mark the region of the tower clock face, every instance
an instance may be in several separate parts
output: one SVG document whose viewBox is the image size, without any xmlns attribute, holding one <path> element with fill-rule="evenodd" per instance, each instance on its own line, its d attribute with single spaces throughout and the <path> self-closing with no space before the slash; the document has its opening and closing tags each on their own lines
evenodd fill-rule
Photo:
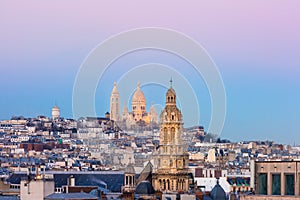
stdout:
<svg viewBox="0 0 300 200">
<path fill-rule="evenodd" d="M 163 166 L 167 166 L 167 160 L 164 160 L 163 162 Z"/>
<path fill-rule="evenodd" d="M 177 164 L 178 162 L 178 167 L 182 167 L 182 162 L 183 161 L 179 160 L 178 160 Z"/>
</svg>

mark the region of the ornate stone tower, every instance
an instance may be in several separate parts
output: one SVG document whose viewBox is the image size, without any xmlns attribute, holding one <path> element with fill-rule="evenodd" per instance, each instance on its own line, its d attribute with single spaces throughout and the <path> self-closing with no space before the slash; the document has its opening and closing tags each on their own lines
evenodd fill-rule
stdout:
<svg viewBox="0 0 300 200">
<path fill-rule="evenodd" d="M 114 82 L 114 86 L 111 94 L 110 101 L 110 119 L 115 121 L 119 121 L 120 117 L 120 98 L 119 93 L 118 91 L 116 82 Z"/>
<path fill-rule="evenodd" d="M 188 157 L 188 153 L 185 151 L 182 137 L 183 133 L 183 127 L 182 116 L 181 111 L 177 108 L 176 103 L 176 94 L 172 86 L 172 80 L 171 85 L 167 92 L 166 97 L 166 105 L 160 116 L 160 144 L 158 150 L 153 153 L 154 159 L 154 172 L 152 178 L 152 183 L 155 190 L 175 192 L 180 191 L 188 191 L 189 189 Z"/>
</svg>

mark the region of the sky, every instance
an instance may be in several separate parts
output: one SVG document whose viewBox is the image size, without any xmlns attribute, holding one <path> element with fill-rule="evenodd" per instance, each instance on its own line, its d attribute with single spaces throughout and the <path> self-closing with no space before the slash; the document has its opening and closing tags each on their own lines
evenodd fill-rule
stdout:
<svg viewBox="0 0 300 200">
<path fill-rule="evenodd" d="M 0 1 L 0 92 L 0 119 L 9 119 L 13 115 L 29 117 L 40 115 L 50 116 L 53 105 L 57 104 L 61 109 L 61 116 L 68 118 L 73 117 L 72 108 L 73 87 L 81 66 L 95 48 L 112 36 L 129 30 L 147 27 L 155 27 L 177 31 L 191 38 L 201 45 L 216 65 L 221 76 L 226 93 L 226 116 L 224 126 L 220 136 L 234 141 L 249 140 L 272 140 L 276 142 L 294 145 L 300 144 L 299 128 L 300 98 L 300 24 L 299 1 L 280 1 L 274 0 L 258 1 L 189 1 L 189 3 L 180 3 L 172 1 L 99 1 L 25 1 L 4 1 Z M 152 103 L 162 109 L 167 86 L 159 84 L 150 84 L 142 79 L 146 73 L 142 67 L 134 74 L 134 67 L 149 63 L 158 63 L 170 67 L 180 74 L 185 82 L 194 90 L 194 94 L 178 92 L 180 103 L 195 97 L 199 105 L 181 103 L 179 107 L 183 110 L 185 126 L 202 125 L 207 129 L 211 120 L 211 96 L 203 77 L 194 73 L 192 65 L 172 53 L 153 49 L 145 49 L 121 56 L 109 66 L 99 81 L 95 93 L 95 112 L 99 117 L 109 110 L 109 99 L 114 81 L 130 80 L 130 84 L 136 84 L 140 81 L 147 100 L 147 109 Z M 121 104 L 130 106 L 130 95 L 122 98 L 127 83 L 120 85 Z M 173 86 L 179 90 L 182 82 L 175 78 Z M 146 80 L 153 78 L 150 73 Z M 171 78 L 167 74 L 166 83 Z M 198 111 L 188 112 L 193 109 Z"/>
</svg>

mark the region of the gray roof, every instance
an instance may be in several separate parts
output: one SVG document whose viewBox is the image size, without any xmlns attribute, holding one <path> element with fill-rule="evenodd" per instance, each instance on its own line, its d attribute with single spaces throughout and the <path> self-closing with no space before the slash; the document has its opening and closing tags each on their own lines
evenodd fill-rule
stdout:
<svg viewBox="0 0 300 200">
<path fill-rule="evenodd" d="M 0 194 L 0 199 L 3 200 L 19 200 L 21 199 L 17 196 L 1 196 Z"/>
<path fill-rule="evenodd" d="M 92 195 L 87 193 L 82 192 L 80 193 L 53 193 L 45 197 L 44 200 L 54 200 L 67 199 L 65 200 L 70 199 L 93 199 L 98 200 L 98 197 Z"/>
<path fill-rule="evenodd" d="M 149 181 L 141 181 L 137 186 L 135 192 L 135 194 L 146 195 L 151 195 L 155 193 L 154 189 L 152 185 Z"/>
<path fill-rule="evenodd" d="M 51 171 L 53 172 L 48 172 L 45 174 L 53 174 L 54 177 L 55 187 L 62 187 L 63 185 L 67 185 L 67 181 L 68 179 L 72 174 L 75 179 L 75 182 L 76 186 L 97 186 L 102 188 L 106 188 L 112 192 L 121 192 L 121 188 L 124 182 L 124 172 L 116 171 L 112 171 L 78 172 L 73 172 Z M 20 184 L 21 177 L 22 178 L 27 177 L 27 176 L 25 172 L 15 172 L 9 177 L 8 182 L 15 184 Z"/>
<path fill-rule="evenodd" d="M 214 200 L 226 200 L 227 198 L 226 199 L 226 194 L 223 188 L 219 185 L 219 181 L 217 181 L 217 183 L 210 193 L 210 197 Z"/>
<path fill-rule="evenodd" d="M 135 170 L 133 165 L 131 164 L 130 164 L 126 167 L 125 172 L 127 174 L 135 174 Z"/>
<path fill-rule="evenodd" d="M 212 200 L 210 197 L 205 195 L 204 198 L 204 200 Z"/>
</svg>

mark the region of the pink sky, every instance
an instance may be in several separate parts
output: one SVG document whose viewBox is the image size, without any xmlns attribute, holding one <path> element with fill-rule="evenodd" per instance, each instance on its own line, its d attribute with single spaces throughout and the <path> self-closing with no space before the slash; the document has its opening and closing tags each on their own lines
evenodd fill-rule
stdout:
<svg viewBox="0 0 300 200">
<path fill-rule="evenodd" d="M 249 1 L 213 1 L 205 2 L 193 1 L 189 3 L 174 3 L 174 1 L 154 1 L 149 2 L 143 1 L 111 1 L 107 3 L 101 3 L 97 1 L 91 1 L 87 3 L 83 1 L 46 2 L 36 1 L 1 1 L 0 9 L 1 25 L 2 29 L 0 43 L 6 47 L 5 52 L 10 55 L 29 57 L 35 57 L 39 55 L 50 54 L 74 47 L 95 42 L 95 37 L 100 41 L 113 34 L 133 28 L 149 26 L 155 26 L 173 29 L 180 31 L 196 39 L 207 48 L 212 55 L 220 56 L 226 59 L 227 57 L 252 61 L 252 57 L 270 59 L 283 64 L 279 57 L 288 55 L 292 59 L 297 56 L 286 49 L 297 49 L 300 44 L 299 38 L 300 30 L 299 1 Z M 269 65 L 265 65 L 265 68 L 275 68 Z M 290 66 L 291 71 L 295 66 Z M 284 66 L 275 66 L 279 68 Z"/>
<path fill-rule="evenodd" d="M 179 31 L 191 37 L 203 45 L 217 65 L 223 77 L 227 94 L 228 110 L 224 131 L 225 137 L 236 138 L 253 134 L 253 129 L 257 131 L 256 138 L 270 138 L 270 133 L 275 134 L 273 138 L 289 142 L 282 134 L 287 131 L 291 134 L 291 138 L 299 138 L 298 133 L 300 90 L 299 76 L 300 72 L 300 58 L 299 54 L 300 44 L 300 1 L 259 0 L 243 1 L 192 1 L 179 3 L 174 1 L 109 1 L 105 3 L 98 1 L 22 1 L 1 0 L 0 5 L 0 67 L 2 75 L 0 81 L 0 91 L 5 91 L 5 98 L 0 98 L 0 119 L 16 115 L 32 116 L 38 114 L 46 114 L 56 98 L 59 103 L 65 116 L 71 116 L 71 104 L 72 88 L 77 71 L 83 60 L 94 47 L 111 35 L 134 28 L 151 27 L 161 27 Z M 101 112 L 108 110 L 105 106 Z"/>
</svg>

